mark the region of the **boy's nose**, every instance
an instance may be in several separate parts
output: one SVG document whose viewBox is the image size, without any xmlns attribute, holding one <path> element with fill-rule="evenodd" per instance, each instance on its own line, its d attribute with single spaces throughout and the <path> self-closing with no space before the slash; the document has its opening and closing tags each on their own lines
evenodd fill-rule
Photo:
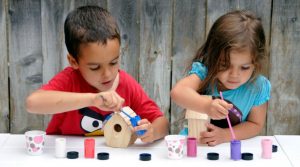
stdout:
<svg viewBox="0 0 300 167">
<path fill-rule="evenodd" d="M 107 68 L 105 70 L 104 68 L 102 75 L 106 78 L 110 76 L 111 75 L 111 71 Z"/>
</svg>

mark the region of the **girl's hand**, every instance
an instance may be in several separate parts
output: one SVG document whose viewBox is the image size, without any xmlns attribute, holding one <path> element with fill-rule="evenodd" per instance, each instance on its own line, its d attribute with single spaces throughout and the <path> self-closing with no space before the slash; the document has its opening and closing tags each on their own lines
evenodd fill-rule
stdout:
<svg viewBox="0 0 300 167">
<path fill-rule="evenodd" d="M 100 109 L 104 111 L 120 111 L 124 102 L 124 99 L 120 96 L 114 91 L 107 91 L 105 92 L 101 92 L 97 94 L 93 100 L 93 106 L 95 106 Z"/>
<path fill-rule="evenodd" d="M 210 105 L 207 113 L 210 117 L 211 118 L 217 120 L 223 119 L 226 118 L 227 113 L 228 115 L 228 110 L 230 110 L 233 106 L 234 105 L 230 104 L 223 100 L 219 99 L 213 99 Z"/>
<path fill-rule="evenodd" d="M 152 125 L 151 122 L 150 123 L 147 119 L 143 119 L 138 122 L 138 127 L 137 125 L 134 129 L 134 131 L 145 130 L 146 130 L 146 133 L 144 135 L 140 136 L 138 136 L 141 140 L 143 142 L 153 142 L 154 140 L 154 130 Z"/>
<path fill-rule="evenodd" d="M 208 130 L 209 131 L 201 132 L 200 136 L 200 143 L 203 144 L 207 144 L 209 146 L 213 146 L 226 142 L 226 133 L 225 129 L 223 129 L 213 125 L 209 123 L 206 125 Z"/>
</svg>

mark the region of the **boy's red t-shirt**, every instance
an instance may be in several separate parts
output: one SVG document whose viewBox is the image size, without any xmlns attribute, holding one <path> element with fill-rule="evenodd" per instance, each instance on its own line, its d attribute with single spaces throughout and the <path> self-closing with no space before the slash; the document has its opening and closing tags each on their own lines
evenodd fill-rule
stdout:
<svg viewBox="0 0 300 167">
<path fill-rule="evenodd" d="M 102 125 L 107 115 L 112 114 L 109 112 L 103 111 L 95 107 L 88 107 L 77 110 L 68 111 L 61 113 L 53 115 L 51 121 L 50 121 L 46 130 L 47 134 L 79 135 L 84 135 L 91 134 L 95 131 L 101 131 Z M 142 119 L 145 118 L 152 122 L 157 118 L 163 115 L 159 108 L 153 100 L 149 98 L 137 81 L 123 70 L 119 70 L 119 84 L 116 91 L 121 97 L 125 99 L 124 106 L 128 106 L 134 110 Z M 88 84 L 84 79 L 78 70 L 76 70 L 71 67 L 67 67 L 62 71 L 52 78 L 47 84 L 43 85 L 40 89 L 45 90 L 52 90 L 69 92 L 86 93 L 95 93 L 99 92 L 98 90 Z"/>
</svg>

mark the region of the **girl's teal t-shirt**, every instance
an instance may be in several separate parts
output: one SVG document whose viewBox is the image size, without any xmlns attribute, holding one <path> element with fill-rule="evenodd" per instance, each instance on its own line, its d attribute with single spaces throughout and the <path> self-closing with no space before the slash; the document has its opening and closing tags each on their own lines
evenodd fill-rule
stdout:
<svg viewBox="0 0 300 167">
<path fill-rule="evenodd" d="M 261 105 L 265 103 L 270 99 L 271 87 L 270 81 L 265 77 L 261 75 L 259 75 L 255 80 L 251 82 L 247 82 L 239 87 L 235 89 L 224 91 L 222 93 L 224 100 L 225 100 L 233 104 L 235 108 L 241 112 L 242 114 L 241 118 L 240 118 L 242 122 L 246 121 L 249 114 L 252 108 L 252 107 Z M 192 64 L 192 68 L 189 72 L 190 76 L 191 74 L 195 74 L 202 80 L 204 80 L 207 75 L 207 67 L 203 64 L 199 62 L 195 62 Z M 216 85 L 214 85 L 214 91 L 210 90 L 207 90 L 207 95 L 210 95 L 214 97 L 220 97 L 219 92 Z M 212 87 L 211 84 L 210 87 Z"/>
</svg>

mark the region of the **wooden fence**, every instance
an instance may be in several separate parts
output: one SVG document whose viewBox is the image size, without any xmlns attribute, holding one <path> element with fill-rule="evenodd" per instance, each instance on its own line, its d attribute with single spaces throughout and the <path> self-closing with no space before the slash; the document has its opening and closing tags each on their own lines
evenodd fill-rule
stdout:
<svg viewBox="0 0 300 167">
<path fill-rule="evenodd" d="M 169 94 L 171 87 L 186 74 L 185 69 L 188 63 L 194 55 L 197 48 L 204 42 L 207 33 L 213 22 L 221 15 L 235 9 L 248 9 L 253 11 L 262 19 L 270 51 L 269 56 L 265 63 L 265 69 L 264 73 L 270 80 L 272 84 L 272 95 L 269 105 L 266 127 L 262 133 L 266 135 L 283 134 L 300 134 L 300 103 L 299 98 L 300 94 L 300 54 L 299 50 L 300 44 L 300 0 L 101 0 L 0 0 L 0 91 L 0 132 L 21 133 L 29 129 L 45 129 L 50 117 L 26 113 L 24 104 L 26 96 L 42 84 L 46 82 L 64 67 L 68 65 L 66 57 L 67 52 L 64 44 L 63 23 L 67 15 L 71 10 L 83 5 L 98 5 L 108 9 L 117 20 L 121 30 L 122 45 L 121 49 L 122 57 L 122 67 L 138 80 L 151 97 L 155 100 L 170 120 L 172 133 L 177 133 L 182 126 L 184 121 L 182 109 L 171 102 Z"/>
</svg>

